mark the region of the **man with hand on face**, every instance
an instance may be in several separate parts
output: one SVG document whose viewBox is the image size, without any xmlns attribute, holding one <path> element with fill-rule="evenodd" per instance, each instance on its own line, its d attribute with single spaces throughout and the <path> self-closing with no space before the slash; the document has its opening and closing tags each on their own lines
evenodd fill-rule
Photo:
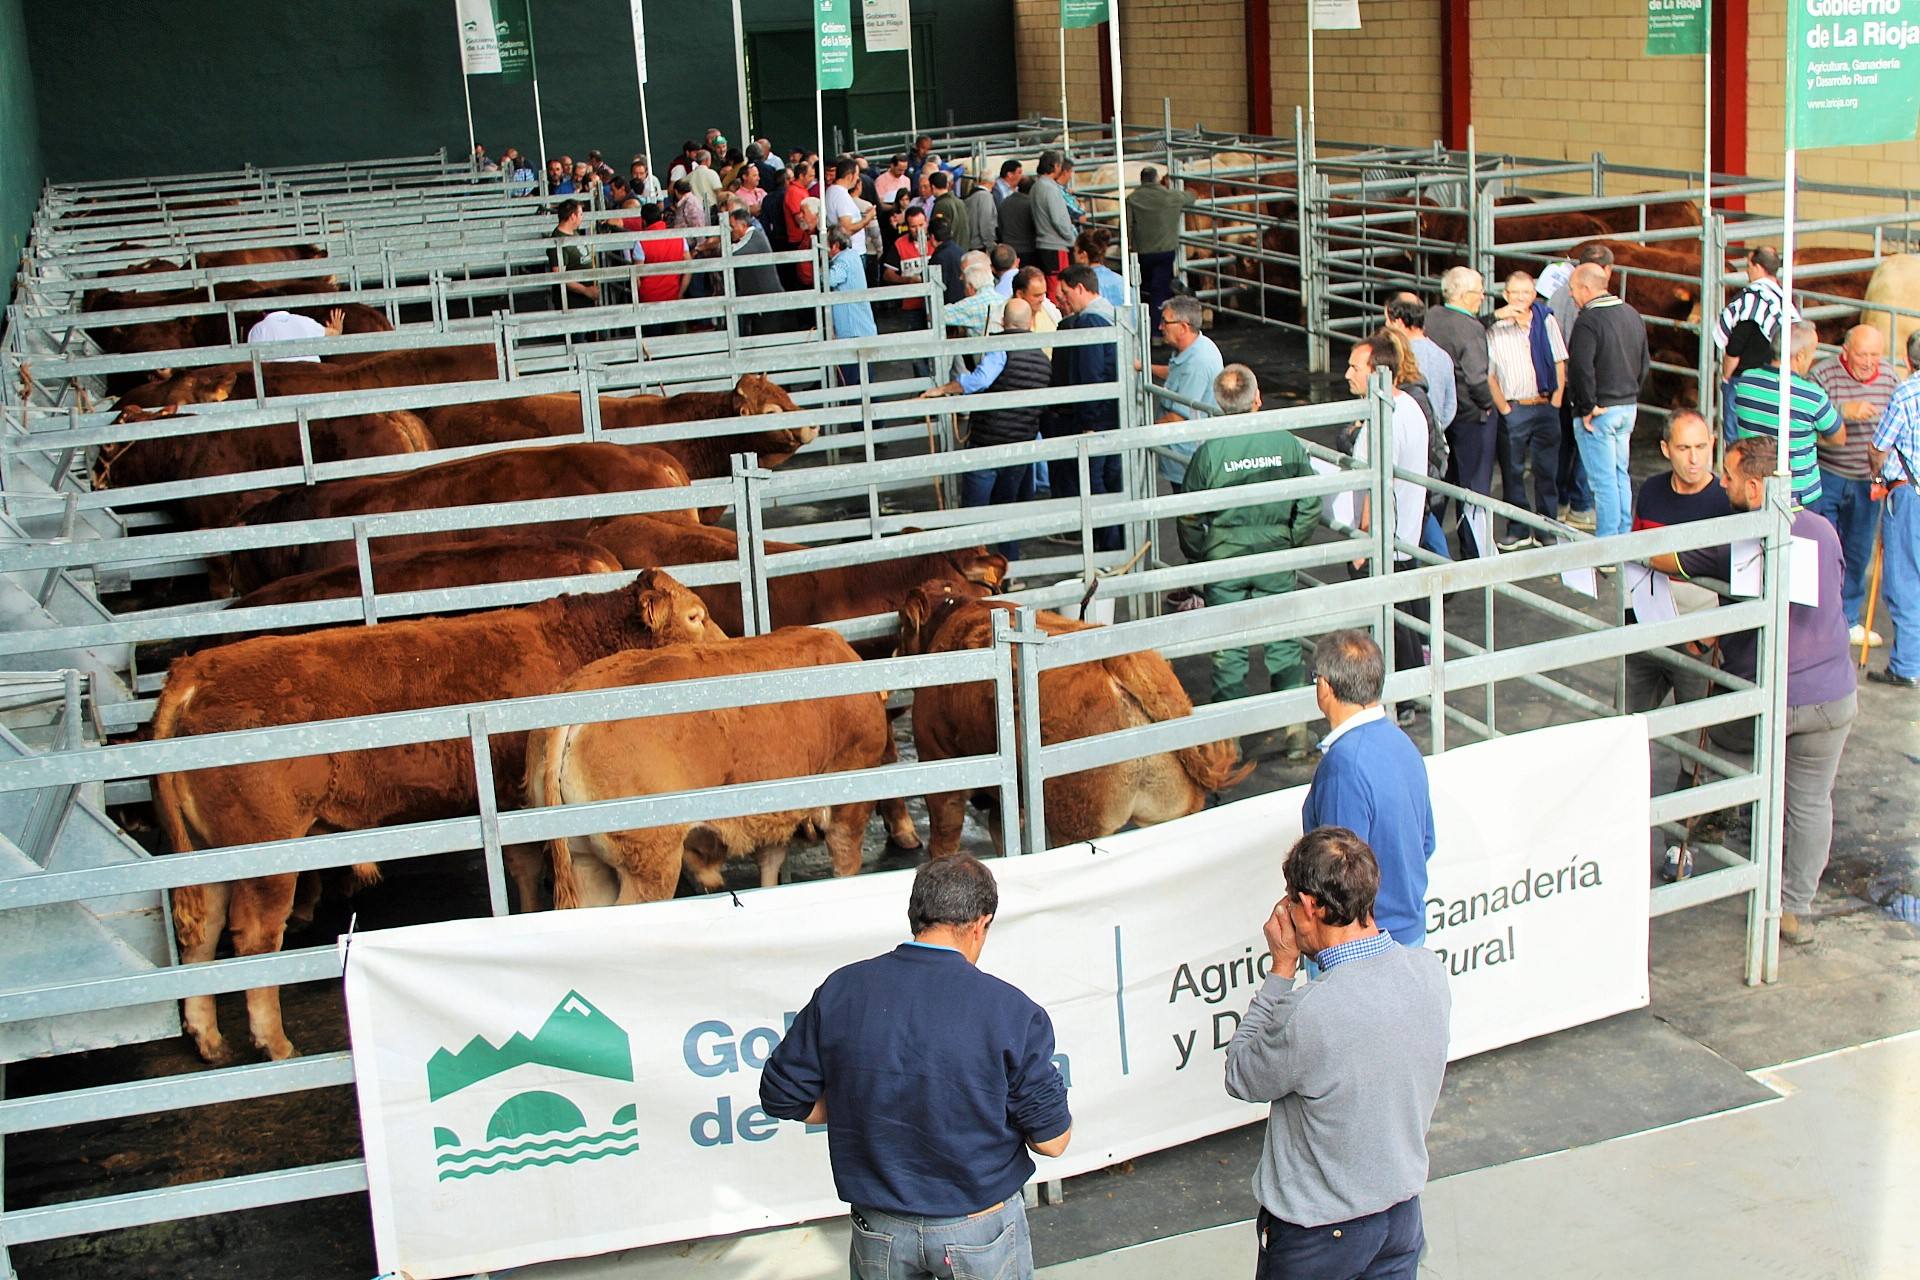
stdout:
<svg viewBox="0 0 1920 1280">
<path fill-rule="evenodd" d="M 1432 951 L 1402 947 L 1372 922 L 1379 871 L 1368 845 L 1345 827 L 1323 827 L 1307 832 L 1287 853 L 1283 871 L 1288 892 L 1263 924 L 1271 968 L 1227 1049 L 1226 1086 L 1231 1097 L 1272 1104 L 1253 1188 L 1259 1203 L 1257 1280 L 1359 1277 L 1414 1280 L 1424 1243 L 1419 1197 L 1428 1175 L 1426 1136 L 1443 1079 L 1448 1048 L 1450 997 L 1445 967 Z M 1294 984 L 1302 955 L 1312 958 L 1320 969 L 1312 982 Z"/>
</svg>

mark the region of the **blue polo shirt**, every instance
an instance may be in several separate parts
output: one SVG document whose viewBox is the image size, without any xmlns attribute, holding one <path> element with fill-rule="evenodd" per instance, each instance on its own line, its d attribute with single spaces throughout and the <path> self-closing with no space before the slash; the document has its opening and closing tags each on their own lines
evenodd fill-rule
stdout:
<svg viewBox="0 0 1920 1280">
<path fill-rule="evenodd" d="M 1054 1139 L 1071 1128 L 1066 1086 L 1053 1062 L 1055 1040 L 1047 1012 L 1010 984 L 983 972 L 955 950 L 909 942 L 884 955 L 840 969 L 828 977 L 798 1016 L 762 1072 L 760 1098 L 769 1115 L 801 1121 L 822 1096 L 827 1103 L 828 1141 L 837 1194 L 852 1206 L 898 1214 L 948 1217 L 976 1213 L 1017 1195 L 1036 1170 L 1024 1143 Z"/>
<path fill-rule="evenodd" d="M 1314 774 L 1303 809 L 1303 830 L 1332 825 L 1351 829 L 1371 847 L 1379 866 L 1379 887 L 1374 910 L 1375 924 L 1404 946 L 1422 946 L 1425 938 L 1424 905 L 1428 882 L 1427 863 L 1435 847 L 1435 831 L 1425 761 L 1408 735 L 1387 717 L 1366 712 L 1329 740 Z"/>
</svg>

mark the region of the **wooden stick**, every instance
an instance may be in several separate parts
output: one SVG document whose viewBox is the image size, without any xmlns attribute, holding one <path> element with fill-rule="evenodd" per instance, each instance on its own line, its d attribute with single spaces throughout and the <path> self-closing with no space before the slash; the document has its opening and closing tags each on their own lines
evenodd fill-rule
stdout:
<svg viewBox="0 0 1920 1280">
<path fill-rule="evenodd" d="M 1863 632 L 1858 663 L 1858 669 L 1865 669 L 1868 664 L 1871 647 L 1875 610 L 1881 586 L 1883 567 L 1883 531 L 1877 524 L 1874 548 L 1869 571 L 1865 610 L 1863 616 Z"/>
</svg>

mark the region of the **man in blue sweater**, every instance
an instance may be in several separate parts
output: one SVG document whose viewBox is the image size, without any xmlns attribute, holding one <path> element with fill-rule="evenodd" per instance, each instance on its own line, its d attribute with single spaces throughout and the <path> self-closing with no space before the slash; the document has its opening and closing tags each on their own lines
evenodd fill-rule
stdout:
<svg viewBox="0 0 1920 1280">
<path fill-rule="evenodd" d="M 915 876 L 907 914 L 913 939 L 884 955 L 842 968 L 828 977 L 796 1019 L 763 1071 L 759 1096 L 769 1115 L 826 1126 L 836 1191 L 852 1208 L 851 1273 L 858 1280 L 902 1280 L 959 1275 L 1032 1277 L 1031 1245 L 1021 1192 L 1036 1170 L 1028 1150 L 1051 1157 L 1064 1153 L 1072 1130 L 1064 1082 L 1053 1060 L 1055 1041 L 1049 1014 L 1017 989 L 976 967 L 999 902 L 993 874 L 977 859 L 961 856 L 925 862 Z"/>
<path fill-rule="evenodd" d="M 1379 865 L 1379 889 L 1374 915 L 1377 925 L 1405 947 L 1421 947 L 1425 937 L 1423 906 L 1428 883 L 1427 864 L 1435 848 L 1435 830 L 1425 761 L 1407 734 L 1386 716 L 1380 702 L 1384 679 L 1383 656 L 1376 642 L 1365 631 L 1347 630 L 1324 635 L 1315 649 L 1314 668 L 1316 702 L 1333 729 L 1321 744 L 1322 755 L 1304 802 L 1303 830 L 1332 826 L 1352 829 L 1371 847 Z"/>
</svg>

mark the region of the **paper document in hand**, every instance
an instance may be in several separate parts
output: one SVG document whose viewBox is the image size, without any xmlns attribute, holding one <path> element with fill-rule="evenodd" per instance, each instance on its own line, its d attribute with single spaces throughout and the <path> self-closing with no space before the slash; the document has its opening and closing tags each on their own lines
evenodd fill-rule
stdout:
<svg viewBox="0 0 1920 1280">
<path fill-rule="evenodd" d="M 1331 527 L 1340 528 L 1357 528 L 1356 502 L 1358 497 L 1353 490 L 1328 496 L 1322 502 L 1322 521 Z M 1331 461 L 1317 457 L 1311 457 L 1309 461 L 1314 473 L 1321 475 L 1339 474 L 1343 469 Z M 1356 483 L 1361 482 L 1362 478 L 1356 475 Z"/>
</svg>

